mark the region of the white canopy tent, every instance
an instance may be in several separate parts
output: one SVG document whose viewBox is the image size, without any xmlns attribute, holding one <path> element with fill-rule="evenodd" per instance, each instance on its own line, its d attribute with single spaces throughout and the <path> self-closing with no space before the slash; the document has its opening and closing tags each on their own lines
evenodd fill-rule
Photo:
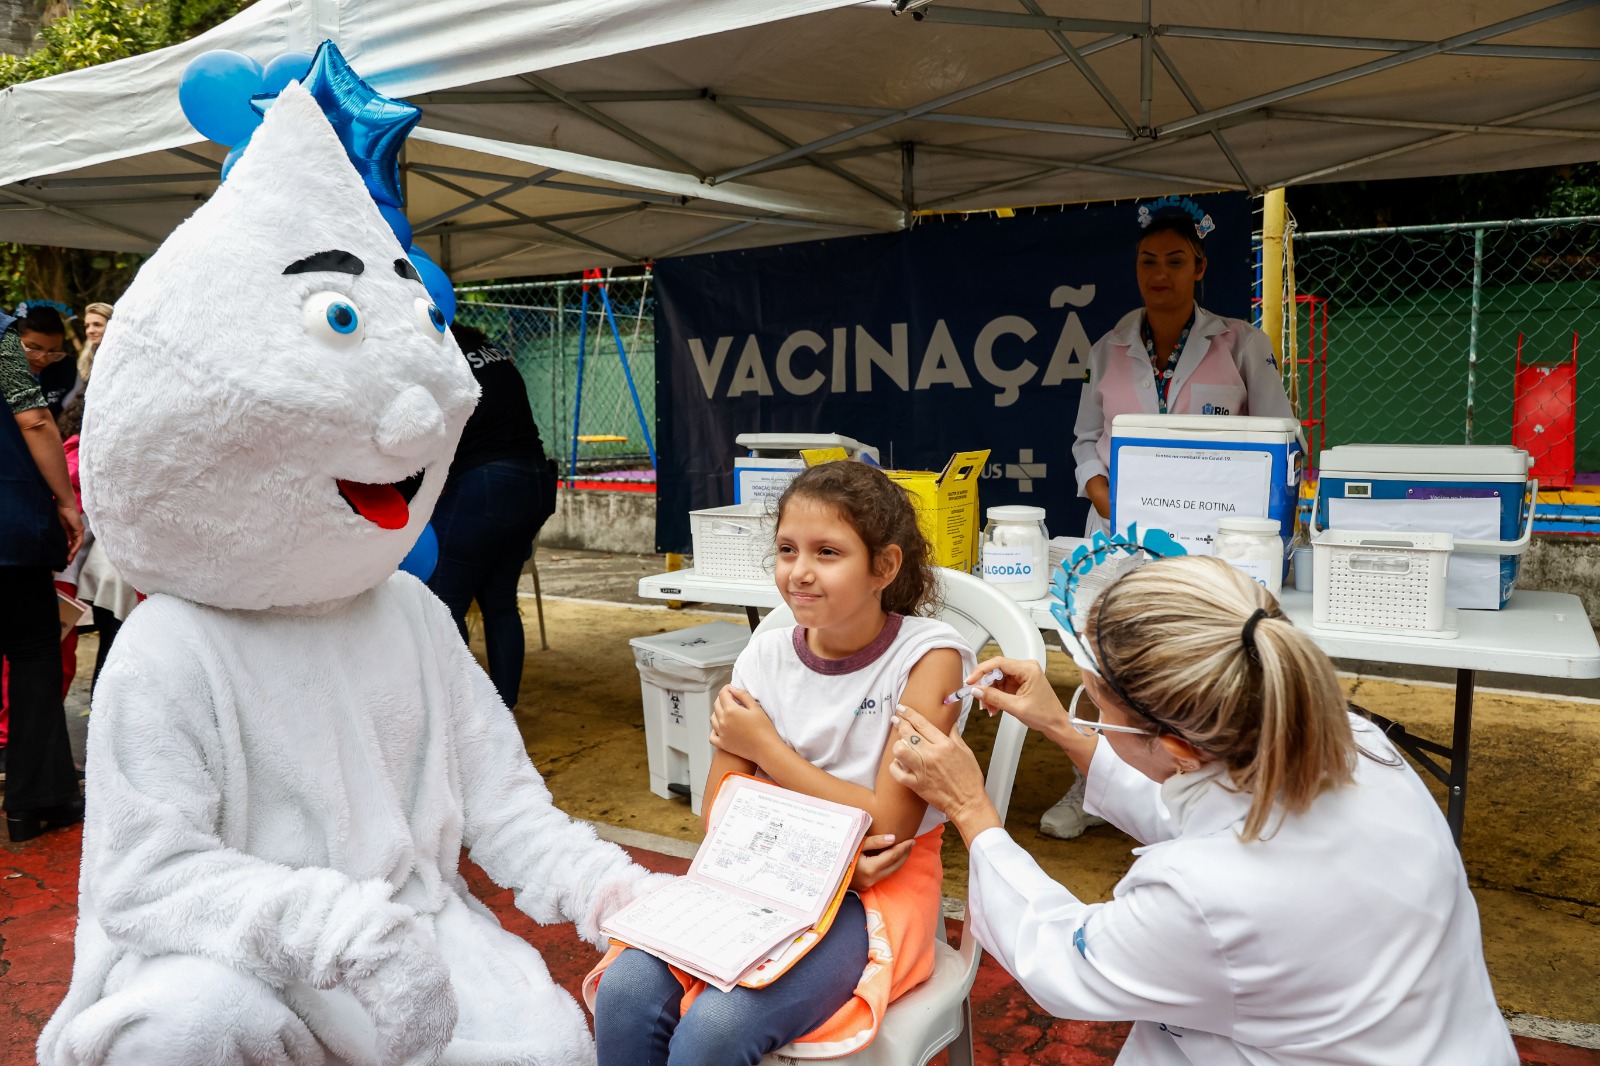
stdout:
<svg viewBox="0 0 1600 1066">
<path fill-rule="evenodd" d="M 180 114 L 176 87 L 186 62 L 209 48 L 236 48 L 262 61 L 333 38 L 371 85 L 425 109 L 404 157 L 407 208 L 421 243 L 458 282 L 902 227 L 919 211 L 955 211 L 1196 191 L 1482 171 L 1600 159 L 1600 0 L 1480 0 L 1470 4 L 1262 3 L 1246 0 L 976 0 L 851 3 L 836 0 L 261 0 L 228 23 L 184 45 L 0 92 L 0 240 L 148 251 L 213 189 L 224 149 L 201 140 Z"/>
</svg>

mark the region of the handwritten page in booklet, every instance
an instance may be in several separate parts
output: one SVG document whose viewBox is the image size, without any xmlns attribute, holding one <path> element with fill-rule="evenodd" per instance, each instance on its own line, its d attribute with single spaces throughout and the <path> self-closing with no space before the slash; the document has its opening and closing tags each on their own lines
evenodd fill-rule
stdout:
<svg viewBox="0 0 1600 1066">
<path fill-rule="evenodd" d="M 718 793 L 707 834 L 687 875 L 630 904 L 602 927 L 608 935 L 653 954 L 727 991 L 753 968 L 823 918 L 840 893 L 870 820 L 864 811 L 789 791 L 767 782 L 741 776 L 729 779 Z"/>
</svg>

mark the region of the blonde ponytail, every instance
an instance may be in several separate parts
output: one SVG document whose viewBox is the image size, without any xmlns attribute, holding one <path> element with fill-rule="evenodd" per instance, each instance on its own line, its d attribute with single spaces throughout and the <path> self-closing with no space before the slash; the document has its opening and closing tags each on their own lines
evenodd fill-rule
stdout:
<svg viewBox="0 0 1600 1066">
<path fill-rule="evenodd" d="M 1145 716 L 1226 765 L 1235 786 L 1253 796 L 1241 835 L 1246 842 L 1264 836 L 1274 815 L 1303 812 L 1324 791 L 1351 783 L 1357 750 L 1349 725 L 1346 702 L 1330 660 L 1281 614 L 1275 601 L 1261 586 L 1221 560 L 1202 556 L 1160 560 L 1126 575 L 1103 595 L 1090 616 L 1090 637 L 1115 685 Z"/>
</svg>

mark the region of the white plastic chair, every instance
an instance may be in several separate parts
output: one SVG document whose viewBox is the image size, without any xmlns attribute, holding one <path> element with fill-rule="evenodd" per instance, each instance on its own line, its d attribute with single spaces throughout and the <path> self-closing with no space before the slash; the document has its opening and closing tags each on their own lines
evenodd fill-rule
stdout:
<svg viewBox="0 0 1600 1066">
<path fill-rule="evenodd" d="M 861 1066 L 923 1066 L 941 1050 L 950 1047 L 949 1066 L 971 1066 L 974 1061 L 970 995 L 982 952 L 964 922 L 959 950 L 943 942 L 935 944 L 935 969 L 927 981 L 890 1005 L 874 1042 L 859 1052 L 829 1061 Z M 977 653 L 992 639 L 1007 657 L 1034 660 L 1044 667 L 1047 652 L 1039 630 L 1009 596 L 977 578 L 951 570 L 939 569 L 940 596 L 944 606 L 936 616 L 953 626 Z M 1003 821 L 1006 815 L 1027 727 L 1004 713 L 999 722 L 984 784 Z M 803 1061 L 792 1044 L 762 1059 L 763 1066 L 792 1066 Z M 794 618 L 785 606 L 770 613 L 755 632 L 793 624 Z"/>
</svg>

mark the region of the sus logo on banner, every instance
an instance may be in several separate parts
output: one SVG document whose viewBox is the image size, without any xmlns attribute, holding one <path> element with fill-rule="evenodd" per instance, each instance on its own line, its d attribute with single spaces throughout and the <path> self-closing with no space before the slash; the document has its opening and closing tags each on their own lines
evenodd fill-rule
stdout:
<svg viewBox="0 0 1600 1066">
<path fill-rule="evenodd" d="M 990 449 L 980 493 L 981 506 L 1022 503 L 1046 507 L 1051 534 L 1081 534 L 1088 504 L 1076 497 L 1072 430 L 1090 348 L 1122 315 L 1141 305 L 1134 274 L 1135 248 L 1141 231 L 1134 202 L 1019 216 L 930 223 L 902 232 L 661 260 L 657 265 L 656 360 L 659 460 L 658 551 L 689 550 L 689 510 L 732 503 L 734 436 L 746 432 L 837 432 L 878 447 L 887 466 L 938 470 L 956 450 Z M 1216 224 L 1205 242 L 1210 265 L 1196 299 L 1219 315 L 1250 319 L 1253 271 L 1248 200 L 1241 193 L 1195 197 Z"/>
</svg>

